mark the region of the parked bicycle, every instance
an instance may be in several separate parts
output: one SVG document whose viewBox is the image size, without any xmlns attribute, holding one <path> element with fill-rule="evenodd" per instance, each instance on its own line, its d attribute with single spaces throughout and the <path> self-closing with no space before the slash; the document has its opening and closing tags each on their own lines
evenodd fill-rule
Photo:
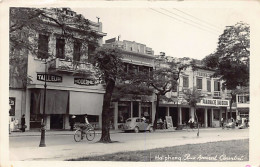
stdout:
<svg viewBox="0 0 260 167">
<path fill-rule="evenodd" d="M 93 127 L 89 124 L 85 125 L 87 124 L 81 124 L 77 126 L 77 129 L 74 134 L 74 140 L 77 142 L 79 142 L 84 139 L 85 136 L 88 141 L 92 141 L 95 137 L 95 131 Z"/>
</svg>

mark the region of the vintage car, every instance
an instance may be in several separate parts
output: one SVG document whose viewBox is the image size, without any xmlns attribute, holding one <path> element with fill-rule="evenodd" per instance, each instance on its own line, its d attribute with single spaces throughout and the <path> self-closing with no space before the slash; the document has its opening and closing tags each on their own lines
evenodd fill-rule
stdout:
<svg viewBox="0 0 260 167">
<path fill-rule="evenodd" d="M 126 132 L 127 131 L 135 131 L 133 132 L 138 133 L 140 131 L 148 131 L 153 132 L 154 130 L 152 125 L 148 123 L 143 119 L 138 117 L 133 117 L 135 118 L 129 118 L 127 119 L 125 124 L 123 124 L 123 126 L 122 130 Z"/>
</svg>

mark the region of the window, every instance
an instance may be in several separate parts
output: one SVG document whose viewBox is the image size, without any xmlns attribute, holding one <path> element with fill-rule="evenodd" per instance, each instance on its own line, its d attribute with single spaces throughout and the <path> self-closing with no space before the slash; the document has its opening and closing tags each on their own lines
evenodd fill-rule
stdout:
<svg viewBox="0 0 260 167">
<path fill-rule="evenodd" d="M 65 57 L 64 50 L 65 52 L 65 41 L 66 40 L 62 39 L 57 38 L 56 41 L 56 58 L 60 58 L 64 59 Z"/>
<path fill-rule="evenodd" d="M 211 80 L 208 79 L 207 82 L 207 91 L 210 92 L 211 92 Z"/>
<path fill-rule="evenodd" d="M 81 52 L 80 54 L 81 50 L 81 43 L 77 41 L 75 42 L 74 43 L 74 47 L 73 60 L 76 61 L 80 61 Z"/>
<path fill-rule="evenodd" d="M 48 57 L 48 39 L 49 37 L 47 35 L 39 34 L 38 43 L 38 53 L 37 57 L 43 59 L 49 58 Z"/>
<path fill-rule="evenodd" d="M 202 89 L 202 78 L 197 78 L 197 89 Z"/>
<path fill-rule="evenodd" d="M 189 86 L 189 78 L 187 77 L 183 77 L 183 87 L 188 88 Z"/>
<path fill-rule="evenodd" d="M 220 82 L 218 81 L 214 81 L 214 91 L 220 91 Z"/>
</svg>

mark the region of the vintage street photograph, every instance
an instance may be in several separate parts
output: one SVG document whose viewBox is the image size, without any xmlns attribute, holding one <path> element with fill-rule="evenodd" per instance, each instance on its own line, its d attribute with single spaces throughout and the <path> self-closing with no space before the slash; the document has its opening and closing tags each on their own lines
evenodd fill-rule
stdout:
<svg viewBox="0 0 260 167">
<path fill-rule="evenodd" d="M 250 92 L 250 20 L 244 8 L 232 7 L 185 7 L 171 5 L 130 7 L 106 7 L 70 6 L 65 3 L 64 7 L 9 7 L 9 118 L 8 122 L 9 161 L 53 161 L 144 162 L 148 165 L 153 162 L 230 162 L 246 162 L 250 160 L 249 147 L 250 143 L 249 131 L 251 127 Z"/>
</svg>

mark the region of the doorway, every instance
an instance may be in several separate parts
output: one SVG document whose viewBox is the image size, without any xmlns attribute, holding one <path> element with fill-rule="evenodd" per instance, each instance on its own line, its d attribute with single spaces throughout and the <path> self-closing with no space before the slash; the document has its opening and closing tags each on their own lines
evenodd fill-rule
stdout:
<svg viewBox="0 0 260 167">
<path fill-rule="evenodd" d="M 63 129 L 63 115 L 59 114 L 53 114 L 55 115 L 51 115 L 50 118 L 50 129 Z"/>
<path fill-rule="evenodd" d="M 176 127 L 178 126 L 178 113 L 177 108 L 172 108 L 170 107 L 169 111 L 170 113 L 169 114 L 172 118 L 173 126 Z"/>
</svg>

